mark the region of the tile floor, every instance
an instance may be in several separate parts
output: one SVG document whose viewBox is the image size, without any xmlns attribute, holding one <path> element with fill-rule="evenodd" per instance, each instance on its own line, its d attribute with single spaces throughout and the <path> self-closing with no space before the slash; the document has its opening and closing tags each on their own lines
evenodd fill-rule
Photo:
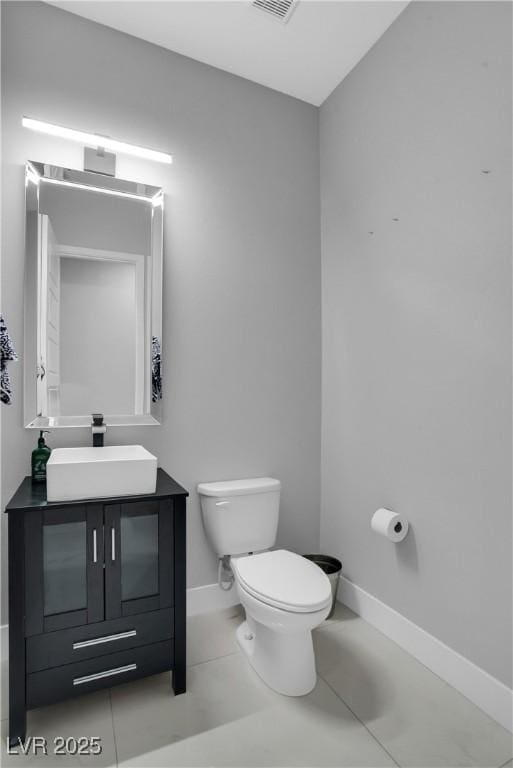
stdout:
<svg viewBox="0 0 513 768">
<path fill-rule="evenodd" d="M 101 736 L 103 750 L 100 756 L 71 757 L 6 755 L 5 737 L 2 741 L 2 766 L 45 765 L 106 767 L 117 765 L 152 768 L 178 766 L 312 766 L 445 766 L 477 766 L 481 768 L 513 768 L 511 735 L 400 648 L 346 608 L 338 604 L 334 618 L 324 623 L 315 633 L 319 683 L 309 696 L 293 699 L 274 694 L 258 678 L 237 649 L 234 632 L 242 614 L 236 609 L 190 618 L 188 630 L 189 652 L 188 693 L 174 698 L 167 673 L 28 713 L 28 733 L 51 739 L 55 736 Z M 7 722 L 2 720 L 2 737 L 6 735 Z"/>
</svg>

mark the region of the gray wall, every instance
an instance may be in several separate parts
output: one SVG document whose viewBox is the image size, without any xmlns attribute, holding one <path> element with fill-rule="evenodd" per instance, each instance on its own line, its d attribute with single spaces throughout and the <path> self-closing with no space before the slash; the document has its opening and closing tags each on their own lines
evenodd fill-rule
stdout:
<svg viewBox="0 0 513 768">
<path fill-rule="evenodd" d="M 347 577 L 503 681 L 511 684 L 511 159 L 511 4 L 499 2 L 413 2 L 320 109 L 322 206 L 323 399 L 321 545 L 342 558 Z M 406 540 L 397 547 L 372 533 L 368 524 L 373 511 L 382 505 L 403 512 L 413 525 Z"/>
<path fill-rule="evenodd" d="M 318 110 L 310 105 L 40 3 L 2 3 L 3 149 L 3 218 L 2 308 L 21 354 L 22 344 L 24 198 L 23 165 L 27 158 L 81 168 L 80 145 L 31 133 L 19 125 L 24 114 L 173 152 L 175 163 L 170 167 L 118 156 L 118 176 L 163 186 L 166 192 L 163 351 L 165 366 L 164 422 L 162 427 L 109 430 L 108 443 L 141 443 L 157 453 L 161 466 L 189 488 L 188 523 L 189 587 L 216 581 L 215 560 L 204 538 L 195 487 L 198 481 L 267 474 L 281 478 L 284 487 L 278 541 L 301 552 L 318 546 L 320 481 L 320 294 Z M 22 427 L 22 362 L 11 366 L 16 403 L 2 412 L 2 459 L 4 504 L 27 472 L 36 434 Z M 48 443 L 54 446 L 90 443 L 90 434 L 81 430 L 53 431 Z M 2 561 L 5 565 L 5 529 Z"/>
</svg>

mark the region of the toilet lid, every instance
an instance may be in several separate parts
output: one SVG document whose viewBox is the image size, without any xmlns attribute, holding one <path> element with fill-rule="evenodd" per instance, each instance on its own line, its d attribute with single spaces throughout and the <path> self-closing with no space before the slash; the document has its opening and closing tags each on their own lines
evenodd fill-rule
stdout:
<svg viewBox="0 0 513 768">
<path fill-rule="evenodd" d="M 277 550 L 232 559 L 231 565 L 239 584 L 250 594 L 265 603 L 294 612 L 312 612 L 323 609 L 331 600 L 331 586 L 329 580 L 322 570 L 314 563 L 294 553 L 284 550 Z"/>
</svg>

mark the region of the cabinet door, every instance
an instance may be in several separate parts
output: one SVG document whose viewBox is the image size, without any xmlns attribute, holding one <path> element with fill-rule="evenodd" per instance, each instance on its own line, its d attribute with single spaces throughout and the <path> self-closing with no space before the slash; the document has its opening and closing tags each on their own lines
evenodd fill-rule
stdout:
<svg viewBox="0 0 513 768">
<path fill-rule="evenodd" d="M 84 505 L 66 508 L 39 510 L 27 513 L 25 534 L 26 548 L 26 636 L 38 634 L 103 620 L 103 517 L 101 505 Z"/>
<path fill-rule="evenodd" d="M 173 517 L 171 501 L 143 501 L 105 506 L 105 572 L 106 618 L 111 619 L 159 609 L 171 606 L 173 601 Z"/>
</svg>

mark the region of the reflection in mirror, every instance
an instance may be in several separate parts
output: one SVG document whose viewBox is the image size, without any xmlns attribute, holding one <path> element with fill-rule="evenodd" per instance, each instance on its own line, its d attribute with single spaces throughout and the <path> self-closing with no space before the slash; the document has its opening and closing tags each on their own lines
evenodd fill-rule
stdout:
<svg viewBox="0 0 513 768">
<path fill-rule="evenodd" d="M 49 354 L 46 387 L 48 391 L 48 415 L 53 416 L 69 416 L 91 412 L 129 414 L 142 410 L 143 386 L 136 387 L 138 371 L 144 371 L 143 358 L 136 365 L 136 350 L 144 349 L 144 283 L 143 256 L 139 257 L 140 273 L 136 281 L 136 261 L 118 259 L 119 253 L 107 254 L 102 258 L 82 252 L 75 257 L 64 256 L 60 258 L 60 300 L 62 317 L 69 318 L 60 331 L 60 372 L 57 359 L 52 367 Z M 50 401 L 50 376 L 56 377 L 55 404 Z M 76 355 L 76 342 L 85 327 L 87 331 L 82 340 L 81 355 Z M 49 343 L 57 325 L 47 322 L 47 335 Z M 140 283 L 140 291 L 136 292 L 136 282 Z M 140 306 L 135 305 L 137 292 Z"/>
<path fill-rule="evenodd" d="M 26 425 L 32 427 L 89 425 L 92 412 L 104 413 L 107 424 L 158 424 L 162 383 L 154 375 L 160 365 L 163 196 L 161 189 L 94 174 L 29 162 L 26 169 L 26 277 L 25 326 L 26 330 L 25 403 Z"/>
</svg>

